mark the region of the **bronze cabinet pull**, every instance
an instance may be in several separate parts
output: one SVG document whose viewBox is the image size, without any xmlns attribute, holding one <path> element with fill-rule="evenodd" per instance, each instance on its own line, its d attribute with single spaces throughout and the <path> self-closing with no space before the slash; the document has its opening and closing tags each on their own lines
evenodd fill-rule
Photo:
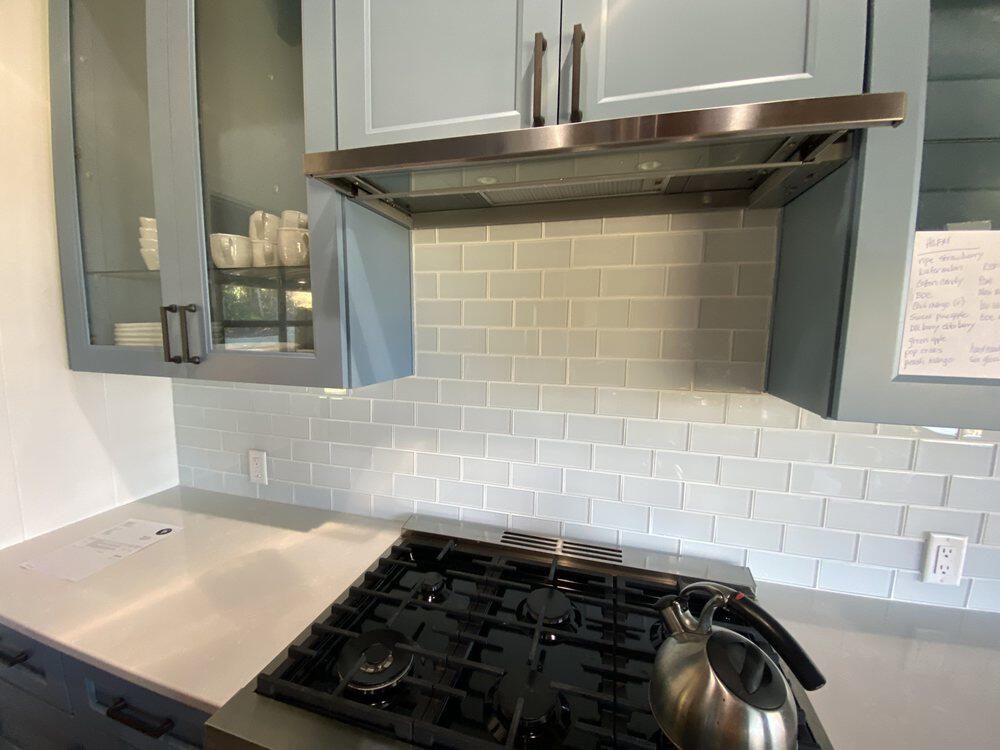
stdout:
<svg viewBox="0 0 1000 750">
<path fill-rule="evenodd" d="M 197 312 L 197 307 L 194 303 L 179 307 L 181 341 L 182 347 L 183 361 L 192 364 L 198 364 L 202 361 L 200 356 L 191 356 L 189 345 L 189 335 L 187 314 Z"/>
<path fill-rule="evenodd" d="M 572 48 L 572 64 L 571 105 L 570 122 L 582 122 L 583 116 L 580 107 L 581 53 L 585 35 L 581 24 L 575 24 L 573 29 Z"/>
<path fill-rule="evenodd" d="M 173 304 L 160 307 L 160 316 L 164 362 L 179 364 L 183 361 L 179 355 L 172 355 L 170 345 L 170 340 L 168 318 L 168 313 L 178 313 L 178 305 Z"/>
<path fill-rule="evenodd" d="M 533 86 L 532 127 L 544 126 L 545 119 L 541 112 L 542 106 L 542 83 L 543 71 L 542 66 L 544 53 L 548 46 L 542 32 L 536 32 L 534 38 L 533 77 Z"/>
</svg>

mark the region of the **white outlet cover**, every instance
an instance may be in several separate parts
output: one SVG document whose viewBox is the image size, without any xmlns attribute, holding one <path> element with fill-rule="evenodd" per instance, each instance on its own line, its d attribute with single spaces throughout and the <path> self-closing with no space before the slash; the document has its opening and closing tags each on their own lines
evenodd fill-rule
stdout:
<svg viewBox="0 0 1000 750">
<path fill-rule="evenodd" d="M 928 533 L 927 538 L 922 574 L 922 580 L 926 582 L 947 585 L 959 585 L 963 570 L 969 537 L 934 533 Z"/>
<path fill-rule="evenodd" d="M 248 452 L 249 474 L 249 478 L 251 482 L 259 484 L 268 484 L 267 468 L 267 455 L 265 451 L 250 449 Z"/>
</svg>

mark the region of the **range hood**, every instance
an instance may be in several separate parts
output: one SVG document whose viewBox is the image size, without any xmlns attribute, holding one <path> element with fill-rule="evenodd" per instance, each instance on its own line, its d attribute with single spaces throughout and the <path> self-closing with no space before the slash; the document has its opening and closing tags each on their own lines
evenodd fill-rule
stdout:
<svg viewBox="0 0 1000 750">
<path fill-rule="evenodd" d="M 412 228 L 496 224 L 735 207 L 769 208 L 785 205 L 852 157 L 856 132 L 870 127 L 898 125 L 905 118 L 906 94 L 895 92 L 768 102 L 599 121 L 563 124 L 493 133 L 306 154 L 305 174 L 326 182 L 361 203 Z"/>
</svg>

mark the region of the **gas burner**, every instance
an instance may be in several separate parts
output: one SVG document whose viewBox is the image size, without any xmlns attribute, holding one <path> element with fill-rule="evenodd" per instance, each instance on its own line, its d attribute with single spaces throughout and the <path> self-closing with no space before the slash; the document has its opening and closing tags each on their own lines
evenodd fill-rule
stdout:
<svg viewBox="0 0 1000 750">
<path fill-rule="evenodd" d="M 427 572 L 422 575 L 415 586 L 417 598 L 424 602 L 433 603 L 439 603 L 447 599 L 448 593 L 445 583 L 445 579 L 440 573 L 434 572 Z"/>
<path fill-rule="evenodd" d="M 337 671 L 341 679 L 348 678 L 348 686 L 356 691 L 368 694 L 376 693 L 397 684 L 409 671 L 413 663 L 413 654 L 399 647 L 399 645 L 413 645 L 409 639 L 397 631 L 386 629 L 378 629 L 364 633 L 345 644 L 336 663 Z"/>
<path fill-rule="evenodd" d="M 487 719 L 487 726 L 492 735 L 500 742 L 507 743 L 509 734 L 519 702 L 523 698 L 519 720 L 516 727 L 514 746 L 521 748 L 562 743 L 569 731 L 570 723 L 570 709 L 566 697 L 554 689 L 546 676 L 525 666 L 512 667 L 491 690 L 489 698 L 493 710 Z"/>
<path fill-rule="evenodd" d="M 530 592 L 528 596 L 518 604 L 516 611 L 517 617 L 524 622 L 535 624 L 540 620 L 546 627 L 574 632 L 582 619 L 580 613 L 570 600 L 567 595 L 555 588 L 548 587 L 536 589 Z M 558 636 L 552 633 L 547 633 L 542 635 L 543 640 L 554 641 L 558 640 Z"/>
</svg>

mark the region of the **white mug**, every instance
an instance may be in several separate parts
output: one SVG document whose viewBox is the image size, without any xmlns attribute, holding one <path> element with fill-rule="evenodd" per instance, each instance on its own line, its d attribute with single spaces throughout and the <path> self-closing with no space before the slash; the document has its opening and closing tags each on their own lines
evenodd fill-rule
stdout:
<svg viewBox="0 0 1000 750">
<path fill-rule="evenodd" d="M 210 245 L 212 258 L 218 268 L 245 268 L 252 266 L 252 250 L 251 243 L 248 237 L 241 235 L 214 233 L 210 235 Z"/>
<path fill-rule="evenodd" d="M 154 271 L 160 270 L 160 262 L 158 250 L 157 248 L 148 248 L 144 247 L 140 249 L 140 253 L 147 270 Z"/>
<path fill-rule="evenodd" d="M 291 210 L 284 210 L 281 215 L 281 226 L 284 228 L 291 228 L 308 229 L 308 215 L 302 212 Z"/>
<path fill-rule="evenodd" d="M 142 229 L 150 229 L 157 230 L 157 223 L 155 218 L 149 217 L 139 217 L 139 227 Z"/>
<path fill-rule="evenodd" d="M 309 264 L 309 231 L 304 229 L 289 227 L 282 227 L 279 231 L 279 247 L 281 264 L 285 266 L 304 266 Z"/>
<path fill-rule="evenodd" d="M 253 267 L 271 267 L 280 265 L 280 260 L 277 243 L 264 240 L 251 240 L 252 247 Z"/>
<path fill-rule="evenodd" d="M 158 240 L 154 238 L 154 239 L 142 239 L 139 240 L 140 248 L 145 249 L 158 250 Z"/>
<path fill-rule="evenodd" d="M 158 239 L 158 235 L 156 227 L 152 228 L 140 227 L 139 231 L 139 235 L 140 239 L 149 239 L 154 240 Z"/>
<path fill-rule="evenodd" d="M 281 220 L 279 216 L 263 211 L 256 211 L 251 215 L 249 223 L 249 236 L 252 241 L 266 241 L 272 243 L 277 242 L 277 233 Z"/>
</svg>

